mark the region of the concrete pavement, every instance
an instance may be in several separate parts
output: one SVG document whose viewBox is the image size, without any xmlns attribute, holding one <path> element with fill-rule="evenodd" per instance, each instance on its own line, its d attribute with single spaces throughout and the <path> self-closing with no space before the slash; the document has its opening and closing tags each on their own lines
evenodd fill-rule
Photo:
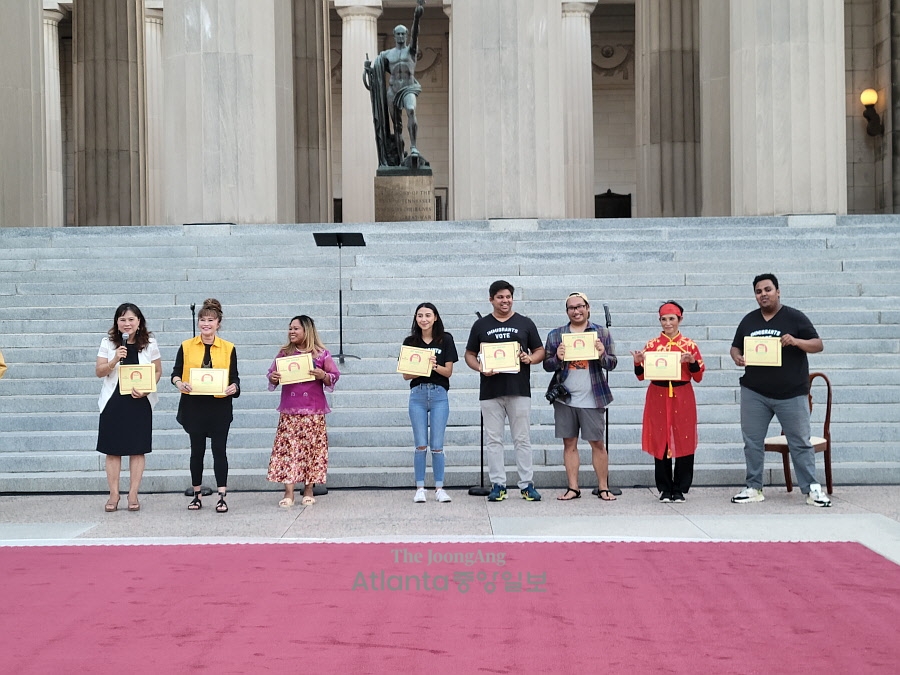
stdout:
<svg viewBox="0 0 900 675">
<path fill-rule="evenodd" d="M 228 514 L 214 512 L 215 496 L 205 498 L 201 512 L 187 511 L 188 498 L 176 493 L 142 494 L 140 512 L 127 512 L 124 493 L 117 513 L 104 513 L 105 494 L 0 495 L 0 546 L 53 545 L 99 545 L 197 543 L 492 541 L 582 540 L 587 541 L 857 541 L 900 565 L 900 486 L 837 486 L 831 509 L 808 506 L 798 489 L 789 494 L 783 487 L 768 487 L 762 503 L 735 505 L 729 499 L 740 487 L 694 487 L 683 504 L 661 504 L 654 489 L 626 488 L 616 502 L 602 502 L 585 487 L 579 500 L 557 502 L 561 489 L 540 488 L 544 498 L 542 502 L 525 502 L 514 489 L 505 502 L 489 503 L 482 497 L 470 497 L 464 489 L 449 489 L 453 503 L 434 503 L 432 490 L 425 505 L 412 503 L 414 489 L 333 489 L 310 507 L 278 508 L 279 492 L 230 492 Z"/>
</svg>

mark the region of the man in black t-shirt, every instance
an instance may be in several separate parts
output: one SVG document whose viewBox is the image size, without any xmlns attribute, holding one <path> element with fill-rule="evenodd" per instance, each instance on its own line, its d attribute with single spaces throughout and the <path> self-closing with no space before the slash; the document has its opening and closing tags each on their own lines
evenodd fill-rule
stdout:
<svg viewBox="0 0 900 675">
<path fill-rule="evenodd" d="M 542 341 L 533 321 L 512 311 L 514 287 L 506 281 L 498 280 L 490 286 L 489 297 L 493 310 L 490 315 L 480 318 L 473 325 L 466 345 L 465 360 L 469 367 L 481 373 L 480 382 L 480 401 L 485 430 L 488 440 L 486 445 L 489 473 L 492 485 L 488 501 L 503 501 L 507 496 L 503 441 L 504 424 L 508 421 L 515 450 L 521 497 L 530 501 L 540 501 L 541 496 L 533 486 L 533 461 L 530 438 L 530 410 L 531 404 L 530 365 L 541 363 L 544 357 Z M 482 343 L 511 342 L 519 342 L 519 373 L 483 372 L 478 357 Z"/>
<path fill-rule="evenodd" d="M 764 441 L 772 417 L 777 416 L 787 440 L 795 472 L 802 492 L 807 495 L 807 503 L 819 507 L 831 507 L 831 501 L 815 478 L 815 453 L 810 441 L 810 421 L 808 400 L 809 380 L 808 354 L 823 351 L 823 343 L 809 319 L 800 311 L 781 304 L 778 280 L 773 274 L 762 274 L 754 279 L 753 286 L 760 309 L 746 314 L 737 328 L 730 351 L 735 364 L 746 369 L 741 380 L 741 423 L 746 464 L 746 488 L 731 499 L 735 503 L 763 502 Z M 772 337 L 780 339 L 782 354 L 780 366 L 747 366 L 744 357 L 744 337 Z"/>
</svg>

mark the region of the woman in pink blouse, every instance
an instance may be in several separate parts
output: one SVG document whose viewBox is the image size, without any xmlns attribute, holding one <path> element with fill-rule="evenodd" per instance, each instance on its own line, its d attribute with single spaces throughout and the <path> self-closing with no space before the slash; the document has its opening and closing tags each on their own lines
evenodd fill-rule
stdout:
<svg viewBox="0 0 900 675">
<path fill-rule="evenodd" d="M 294 484 L 299 483 L 305 485 L 301 505 L 314 505 L 313 488 L 316 483 L 326 483 L 328 448 L 325 414 L 331 412 L 324 391 L 332 392 L 340 374 L 329 352 L 322 343 L 312 318 L 301 314 L 290 321 L 288 332 L 288 343 L 280 349 L 276 358 L 307 353 L 311 355 L 314 366 L 310 373 L 314 379 L 306 382 L 283 385 L 278 409 L 280 415 L 267 475 L 268 481 L 284 483 L 285 489 L 284 497 L 279 502 L 279 507 L 288 508 L 294 505 Z M 268 371 L 269 390 L 274 391 L 282 379 L 274 360 Z"/>
</svg>

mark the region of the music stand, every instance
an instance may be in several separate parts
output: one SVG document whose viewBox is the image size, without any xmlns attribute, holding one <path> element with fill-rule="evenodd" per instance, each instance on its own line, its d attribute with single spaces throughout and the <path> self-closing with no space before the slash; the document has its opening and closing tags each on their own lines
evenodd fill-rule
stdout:
<svg viewBox="0 0 900 675">
<path fill-rule="evenodd" d="M 343 364 L 345 358 L 350 358 L 359 359 L 360 357 L 353 355 L 343 353 L 343 323 L 342 319 L 343 315 L 342 300 L 342 248 L 345 246 L 366 246 L 362 233 L 313 233 L 314 238 L 317 246 L 336 246 L 339 251 L 339 350 L 338 357 L 339 363 Z"/>
</svg>

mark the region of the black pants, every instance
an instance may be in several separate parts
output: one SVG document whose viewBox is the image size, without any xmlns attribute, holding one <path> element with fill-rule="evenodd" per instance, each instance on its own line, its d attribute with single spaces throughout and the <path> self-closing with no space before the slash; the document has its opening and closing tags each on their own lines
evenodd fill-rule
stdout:
<svg viewBox="0 0 900 675">
<path fill-rule="evenodd" d="M 694 454 L 675 458 L 673 475 L 673 458 L 655 459 L 655 476 L 656 486 L 659 492 L 673 493 L 675 492 L 688 493 L 692 483 L 693 478 Z"/>
<path fill-rule="evenodd" d="M 214 432 L 210 434 L 215 476 L 218 488 L 227 487 L 228 471 L 229 469 L 226 448 L 229 427 L 227 425 L 224 430 Z M 202 482 L 207 435 L 203 433 L 194 433 L 189 434 L 191 446 L 190 469 L 193 486 L 199 486 Z"/>
</svg>

